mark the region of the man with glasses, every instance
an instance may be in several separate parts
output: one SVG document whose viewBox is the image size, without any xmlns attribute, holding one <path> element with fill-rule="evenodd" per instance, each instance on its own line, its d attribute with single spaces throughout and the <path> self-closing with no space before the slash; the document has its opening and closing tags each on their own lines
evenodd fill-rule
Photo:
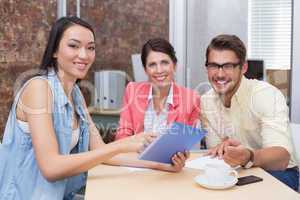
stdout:
<svg viewBox="0 0 300 200">
<path fill-rule="evenodd" d="M 206 55 L 206 65 L 209 81 L 213 89 L 209 91 L 201 97 L 201 115 L 203 126 L 209 131 L 206 140 L 210 155 L 219 157 L 232 166 L 241 166 L 245 168 L 256 166 L 263 168 L 272 175 L 293 189 L 297 191 L 299 183 L 299 174 L 294 155 L 289 126 L 288 108 L 284 97 L 278 89 L 265 82 L 252 79 L 248 79 L 243 75 L 247 71 L 246 50 L 244 43 L 237 36 L 231 35 L 219 35 L 213 39 L 207 48 Z"/>
</svg>

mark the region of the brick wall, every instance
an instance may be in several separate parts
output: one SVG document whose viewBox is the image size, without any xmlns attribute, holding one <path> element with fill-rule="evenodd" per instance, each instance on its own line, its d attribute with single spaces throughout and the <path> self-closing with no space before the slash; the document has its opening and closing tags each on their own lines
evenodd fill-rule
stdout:
<svg viewBox="0 0 300 200">
<path fill-rule="evenodd" d="M 139 53 L 142 45 L 146 40 L 152 37 L 161 37 L 168 38 L 169 8 L 169 1 L 163 0 L 81 0 L 81 17 L 93 25 L 95 29 L 97 38 L 96 41 L 96 61 L 89 73 L 87 78 L 92 84 L 93 80 L 93 72 L 100 69 L 118 69 L 126 72 L 132 77 L 131 54 Z M 19 0 L 0 0 L 0 105 L 0 139 L 3 132 L 14 93 L 13 86 L 20 74 L 30 69 L 37 67 L 41 59 L 51 25 L 56 18 L 56 0 L 50 0 L 29 1 Z M 76 0 L 68 0 L 68 15 L 76 15 Z M 89 105 L 90 101 L 88 92 L 86 92 L 87 102 Z"/>
<path fill-rule="evenodd" d="M 12 101 L 14 93 L 13 86 L 19 76 L 24 72 L 35 67 L 37 67 L 41 59 L 44 47 L 48 36 L 48 32 L 52 23 L 56 18 L 56 0 L 50 0 L 29 1 L 19 0 L 0 0 L 0 111 L 0 138 L 1 138 L 5 125 Z"/>
</svg>

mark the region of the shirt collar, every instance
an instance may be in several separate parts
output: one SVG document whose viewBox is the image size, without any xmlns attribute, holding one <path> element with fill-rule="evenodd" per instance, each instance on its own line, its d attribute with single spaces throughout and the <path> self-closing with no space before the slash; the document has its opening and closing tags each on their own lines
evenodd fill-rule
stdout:
<svg viewBox="0 0 300 200">
<path fill-rule="evenodd" d="M 172 83 L 170 88 L 169 91 L 167 98 L 166 103 L 172 105 L 173 107 L 173 83 Z M 152 86 L 151 86 L 149 91 L 148 98 L 148 102 L 153 99 L 152 90 Z"/>
</svg>

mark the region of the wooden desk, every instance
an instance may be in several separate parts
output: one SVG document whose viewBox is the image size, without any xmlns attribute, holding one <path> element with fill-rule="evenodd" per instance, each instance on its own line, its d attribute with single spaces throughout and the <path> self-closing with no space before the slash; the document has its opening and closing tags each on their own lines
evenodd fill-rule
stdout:
<svg viewBox="0 0 300 200">
<path fill-rule="evenodd" d="M 255 168 L 239 171 L 239 176 L 252 175 L 256 175 L 265 179 L 261 182 L 242 186 L 238 186 L 225 190 L 210 190 L 202 187 L 195 183 L 193 179 L 199 172 L 198 170 L 185 168 L 181 173 L 171 173 L 153 170 L 145 171 L 138 171 L 132 172 L 125 168 L 113 166 L 100 165 L 89 171 L 86 191 L 85 200 L 97 200 L 101 199 L 118 200 L 182 200 L 186 199 L 191 200 L 244 200 L 259 200 L 263 199 L 280 200 L 300 200 L 300 195 L 283 184 L 260 168 Z M 198 157 L 194 153 L 192 157 Z"/>
</svg>

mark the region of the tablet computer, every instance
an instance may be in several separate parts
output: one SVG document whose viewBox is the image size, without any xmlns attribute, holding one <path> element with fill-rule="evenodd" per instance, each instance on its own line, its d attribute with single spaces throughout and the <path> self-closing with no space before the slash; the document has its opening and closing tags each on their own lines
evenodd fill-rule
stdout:
<svg viewBox="0 0 300 200">
<path fill-rule="evenodd" d="M 205 130 L 196 128 L 176 122 L 173 122 L 166 132 L 158 137 L 139 155 L 139 159 L 171 164 L 172 163 L 171 158 L 175 153 L 180 152 L 188 151 L 198 142 L 205 136 L 207 132 Z"/>
</svg>

